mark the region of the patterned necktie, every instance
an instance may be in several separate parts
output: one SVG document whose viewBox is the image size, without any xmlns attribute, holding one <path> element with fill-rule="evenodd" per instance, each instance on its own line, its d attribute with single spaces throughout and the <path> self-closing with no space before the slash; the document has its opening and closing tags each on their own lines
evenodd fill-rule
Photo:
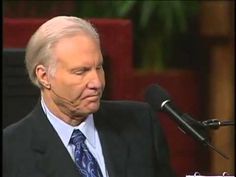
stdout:
<svg viewBox="0 0 236 177">
<path fill-rule="evenodd" d="M 74 130 L 74 131 L 71 137 L 70 142 L 71 144 L 75 145 L 74 158 L 75 156 L 75 163 L 78 168 L 80 172 L 83 177 L 102 177 L 102 174 L 99 166 L 96 160 L 88 149 L 85 143 L 85 140 L 86 138 L 80 130 Z"/>
</svg>

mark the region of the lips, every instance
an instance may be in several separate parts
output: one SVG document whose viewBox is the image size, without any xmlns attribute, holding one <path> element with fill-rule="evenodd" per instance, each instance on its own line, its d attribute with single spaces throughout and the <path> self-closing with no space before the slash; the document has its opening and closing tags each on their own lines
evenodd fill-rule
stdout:
<svg viewBox="0 0 236 177">
<path fill-rule="evenodd" d="M 92 101 L 98 101 L 96 100 L 100 99 L 100 94 L 96 94 L 98 95 L 89 95 L 84 97 L 83 99 L 86 99 Z"/>
</svg>

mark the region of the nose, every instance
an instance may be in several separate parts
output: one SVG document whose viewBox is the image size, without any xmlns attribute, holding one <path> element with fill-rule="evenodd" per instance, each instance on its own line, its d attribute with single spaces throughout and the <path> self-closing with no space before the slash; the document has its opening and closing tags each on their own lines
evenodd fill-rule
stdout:
<svg viewBox="0 0 236 177">
<path fill-rule="evenodd" d="M 94 69 L 94 70 L 91 71 L 90 78 L 87 85 L 89 87 L 87 88 L 98 90 L 96 89 L 100 89 L 104 87 L 104 83 L 105 81 L 104 77 L 104 73 L 103 71 Z"/>
</svg>

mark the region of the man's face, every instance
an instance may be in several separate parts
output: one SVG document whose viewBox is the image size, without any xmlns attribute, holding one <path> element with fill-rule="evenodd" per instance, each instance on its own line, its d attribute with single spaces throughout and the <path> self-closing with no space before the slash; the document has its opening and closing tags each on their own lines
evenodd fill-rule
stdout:
<svg viewBox="0 0 236 177">
<path fill-rule="evenodd" d="M 51 92 L 50 96 L 53 101 L 57 106 L 61 112 L 65 113 L 68 116 L 72 116 L 76 117 L 85 116 L 98 110 L 100 104 L 100 100 L 105 84 L 104 71 L 102 66 L 103 60 L 99 44 L 96 41 L 96 40 L 87 35 L 83 33 L 75 36 L 62 39 L 55 45 L 54 52 L 57 61 L 55 74 L 48 79 L 51 85 Z M 68 101 L 74 103 L 69 105 Z"/>
</svg>

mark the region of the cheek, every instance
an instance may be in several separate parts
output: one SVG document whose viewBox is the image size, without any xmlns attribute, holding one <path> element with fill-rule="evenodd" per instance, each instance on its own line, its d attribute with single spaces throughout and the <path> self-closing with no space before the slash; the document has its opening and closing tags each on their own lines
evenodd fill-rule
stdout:
<svg viewBox="0 0 236 177">
<path fill-rule="evenodd" d="M 86 87 L 86 81 L 80 78 L 78 78 L 74 77 L 76 78 L 71 78 L 71 81 L 67 81 L 65 85 L 66 85 L 67 89 L 67 92 L 70 94 L 75 96 L 82 93 Z"/>
<path fill-rule="evenodd" d="M 64 95 L 71 98 L 78 97 L 83 90 L 85 86 L 84 80 L 78 77 L 78 76 L 76 77 L 72 75 L 61 74 L 56 76 L 52 83 L 54 83 L 51 85 L 55 88 L 54 89 L 58 91 Z"/>
<path fill-rule="evenodd" d="M 105 86 L 106 81 L 105 78 L 105 73 L 103 69 L 100 74 L 100 80 L 103 86 Z"/>
</svg>

